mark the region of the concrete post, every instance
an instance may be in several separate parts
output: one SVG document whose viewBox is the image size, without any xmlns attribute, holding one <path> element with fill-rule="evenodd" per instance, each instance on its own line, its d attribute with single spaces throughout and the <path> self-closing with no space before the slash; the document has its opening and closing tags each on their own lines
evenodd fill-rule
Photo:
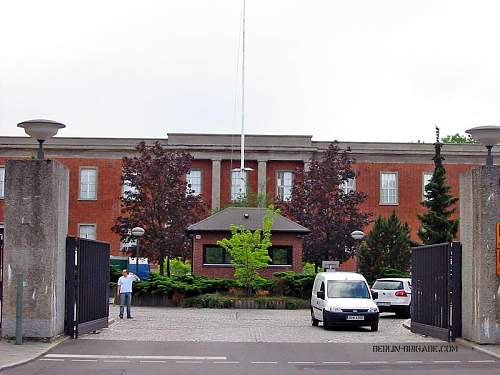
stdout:
<svg viewBox="0 0 500 375">
<path fill-rule="evenodd" d="M 266 195 L 267 172 L 267 161 L 263 160 L 259 160 L 258 163 L 258 195 Z"/>
<path fill-rule="evenodd" d="M 500 343 L 500 302 L 497 296 L 500 285 L 499 278 L 496 274 L 496 222 L 500 222 L 500 166 L 489 167 L 483 166 L 463 174 L 460 178 L 460 236 L 463 250 L 462 257 L 462 336 L 467 339 L 479 343 Z"/>
<path fill-rule="evenodd" d="M 307 172 L 310 170 L 310 166 L 311 162 L 309 159 L 308 161 L 304 161 L 304 171 Z"/>
<path fill-rule="evenodd" d="M 216 210 L 220 209 L 220 205 L 221 175 L 221 159 L 212 159 L 212 201 L 211 199 L 212 210 Z"/>
<path fill-rule="evenodd" d="M 24 274 L 23 323 L 23 336 L 27 338 L 50 339 L 62 333 L 64 328 L 65 294 L 65 251 L 68 223 L 68 198 L 69 174 L 67 169 L 57 161 L 47 160 L 10 160 L 6 162 L 5 195 L 5 219 L 4 268 L 2 327 L 2 335 L 6 337 L 15 335 L 16 321 L 16 287 L 17 275 Z"/>
</svg>

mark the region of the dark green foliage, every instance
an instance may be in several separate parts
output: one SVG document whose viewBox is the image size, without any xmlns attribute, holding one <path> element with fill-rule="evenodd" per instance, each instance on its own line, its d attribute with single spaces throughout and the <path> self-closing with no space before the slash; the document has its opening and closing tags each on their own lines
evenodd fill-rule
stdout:
<svg viewBox="0 0 500 375">
<path fill-rule="evenodd" d="M 443 143 L 452 144 L 471 144 L 478 143 L 469 135 L 461 135 L 457 133 L 453 135 L 448 135 L 444 137 L 441 139 Z"/>
<path fill-rule="evenodd" d="M 388 278 L 392 277 L 397 278 L 409 278 L 411 277 L 410 273 L 396 269 L 388 267 L 383 269 L 382 268 L 380 275 L 377 277 L 382 278 Z"/>
<path fill-rule="evenodd" d="M 412 243 L 410 239 L 410 229 L 407 223 L 401 223 L 394 211 L 388 219 L 381 216 L 377 218 L 372 229 L 367 236 L 365 241 L 360 248 L 360 269 L 362 274 L 371 282 L 382 275 L 382 271 L 388 267 L 394 269 L 404 271 L 409 268 Z"/>
<path fill-rule="evenodd" d="M 439 129 L 436 127 L 437 140 L 435 144 L 435 155 L 433 159 L 435 166 L 431 182 L 425 186 L 425 193 L 426 199 L 421 204 L 428 210 L 424 215 L 417 215 L 421 222 L 421 225 L 418 231 L 418 235 L 423 244 L 427 245 L 454 241 L 458 230 L 459 220 L 450 219 L 457 208 L 454 207 L 458 199 L 450 194 L 451 187 L 446 182 L 446 171 L 443 165 L 444 158 L 441 154 L 442 143 L 439 142 Z"/>
<path fill-rule="evenodd" d="M 310 298 L 313 285 L 316 274 L 308 272 L 300 273 L 290 272 L 279 272 L 274 274 L 276 286 L 274 291 L 287 296 L 291 296 L 301 298 Z"/>
<path fill-rule="evenodd" d="M 278 297 L 238 297 L 219 294 L 207 294 L 199 296 L 184 299 L 182 303 L 182 307 L 209 308 L 233 308 L 240 304 L 252 305 L 260 309 L 278 309 L 276 308 L 293 309 L 308 308 L 310 303 L 308 299 L 301 299 L 297 298 L 280 296 Z"/>
<path fill-rule="evenodd" d="M 110 265 L 110 274 L 109 281 L 115 284 L 122 275 L 122 271 L 118 265 Z"/>
<path fill-rule="evenodd" d="M 149 279 L 134 283 L 134 292 L 140 294 L 152 294 L 161 293 L 170 297 L 175 293 L 180 293 L 186 296 L 195 296 L 207 293 L 213 293 L 217 291 L 227 292 L 230 288 L 238 286 L 234 280 L 226 279 L 212 279 L 202 276 L 184 275 L 186 276 L 169 277 L 163 276 L 157 273 L 151 273 Z"/>
</svg>

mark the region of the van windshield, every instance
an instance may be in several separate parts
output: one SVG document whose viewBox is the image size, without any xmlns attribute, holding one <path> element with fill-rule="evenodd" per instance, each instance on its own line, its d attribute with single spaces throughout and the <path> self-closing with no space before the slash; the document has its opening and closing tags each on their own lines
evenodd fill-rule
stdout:
<svg viewBox="0 0 500 375">
<path fill-rule="evenodd" d="M 369 291 L 364 281 L 356 280 L 351 281 L 347 280 L 329 280 L 327 287 L 327 294 L 328 298 L 371 298 Z"/>
</svg>

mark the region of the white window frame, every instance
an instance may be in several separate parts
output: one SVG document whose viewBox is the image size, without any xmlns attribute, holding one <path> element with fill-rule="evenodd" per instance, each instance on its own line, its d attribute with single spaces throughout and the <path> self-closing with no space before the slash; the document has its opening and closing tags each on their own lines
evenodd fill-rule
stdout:
<svg viewBox="0 0 500 375">
<path fill-rule="evenodd" d="M 352 191 L 356 191 L 356 176 L 352 178 L 350 178 L 342 182 L 341 188 L 345 195 Z"/>
<path fill-rule="evenodd" d="M 379 204 L 381 205 L 388 206 L 392 206 L 399 205 L 399 172 L 389 171 L 381 171 L 380 174 L 380 179 L 379 184 L 380 182 L 379 196 L 380 194 L 379 200 Z M 395 202 L 384 202 L 383 199 L 383 189 L 384 191 L 383 182 L 383 176 L 385 175 L 394 175 L 395 177 Z"/>
<path fill-rule="evenodd" d="M 426 178 L 425 177 L 429 175 L 430 175 L 430 178 L 427 184 L 431 181 L 433 174 L 433 172 L 423 172 L 422 175 L 422 201 L 426 201 L 427 199 L 427 197 L 425 195 Z"/>
<path fill-rule="evenodd" d="M 3 200 L 5 196 L 5 167 L 4 165 L 0 165 L 0 200 Z"/>
<path fill-rule="evenodd" d="M 203 190 L 203 174 L 202 170 L 197 168 L 192 168 L 186 175 L 186 191 L 190 190 L 194 190 L 193 195 L 197 196 L 202 194 Z M 199 172 L 199 189 L 194 189 L 192 185 L 190 189 L 189 189 L 187 185 L 190 184 L 190 176 L 191 172 Z"/>
<path fill-rule="evenodd" d="M 231 189 L 230 193 L 231 195 L 230 197 L 233 202 L 238 200 L 239 199 L 243 199 L 246 197 L 248 186 L 248 173 L 247 171 L 243 171 L 244 175 L 244 191 L 240 192 L 240 177 L 241 170 L 232 170 L 231 173 Z M 238 173 L 238 177 L 233 177 Z"/>
<path fill-rule="evenodd" d="M 90 200 L 92 201 L 97 200 L 98 192 L 98 168 L 94 166 L 83 166 L 79 168 L 79 200 Z M 85 170 L 94 170 L 95 172 L 95 195 L 93 198 L 83 197 L 82 194 L 82 172 Z"/>
<path fill-rule="evenodd" d="M 292 192 L 294 176 L 294 172 L 290 170 L 280 170 L 276 171 L 276 198 L 282 201 L 286 201 L 290 200 Z M 284 174 L 289 173 L 291 176 L 291 182 L 289 188 L 288 196 L 286 196 L 286 191 L 287 185 L 283 184 L 284 185 L 279 185 L 279 180 L 280 182 L 279 176 L 281 173 Z M 280 188 L 281 189 L 283 193 L 282 197 L 280 193 Z M 283 183 L 285 180 L 284 175 L 283 177 Z"/>
<path fill-rule="evenodd" d="M 97 227 L 96 223 L 79 223 L 78 226 L 78 237 L 83 238 L 89 238 L 87 237 L 81 237 L 81 227 L 93 227 L 94 229 L 94 236 L 93 240 L 96 240 L 97 238 Z M 90 239 L 92 239 L 91 237 Z"/>
</svg>

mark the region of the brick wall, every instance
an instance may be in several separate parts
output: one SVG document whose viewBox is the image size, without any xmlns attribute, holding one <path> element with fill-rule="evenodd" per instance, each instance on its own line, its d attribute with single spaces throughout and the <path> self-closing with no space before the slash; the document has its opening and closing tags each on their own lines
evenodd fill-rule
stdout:
<svg viewBox="0 0 500 375">
<path fill-rule="evenodd" d="M 209 277 L 230 278 L 234 278 L 234 269 L 230 266 L 203 265 L 203 249 L 204 245 L 214 245 L 219 240 L 227 237 L 230 233 L 218 232 L 212 232 L 208 233 L 204 232 L 199 234 L 202 238 L 198 239 L 193 235 L 193 273 L 196 275 L 204 275 Z M 285 267 L 271 266 L 260 271 L 263 276 L 271 277 L 275 272 L 286 271 L 302 272 L 302 239 L 297 237 L 297 235 L 289 233 L 275 233 L 271 236 L 273 245 L 280 245 L 293 246 L 293 267 Z"/>
</svg>

